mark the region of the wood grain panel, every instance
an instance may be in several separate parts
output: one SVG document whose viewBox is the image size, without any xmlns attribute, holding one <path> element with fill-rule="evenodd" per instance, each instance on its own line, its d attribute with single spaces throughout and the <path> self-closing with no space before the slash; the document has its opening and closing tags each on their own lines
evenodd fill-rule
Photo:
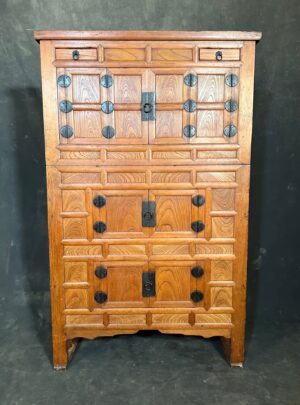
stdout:
<svg viewBox="0 0 300 405">
<path fill-rule="evenodd" d="M 63 211 L 68 212 L 83 212 L 86 210 L 85 203 L 85 194 L 83 190 L 63 190 L 62 193 L 62 203 Z"/>
<path fill-rule="evenodd" d="M 130 172 L 126 173 L 122 172 L 108 172 L 107 175 L 107 183 L 114 184 L 124 184 L 141 183 L 145 183 L 146 181 L 146 174 L 143 172 Z"/>
<path fill-rule="evenodd" d="M 189 326 L 189 323 L 188 318 L 189 320 L 188 314 L 153 314 L 152 317 L 153 324 L 163 325 L 167 324 L 171 324 L 175 326 L 178 324 Z"/>
<path fill-rule="evenodd" d="M 235 189 L 229 189 L 223 188 L 225 189 L 213 189 L 212 192 L 212 209 L 216 211 L 219 211 L 234 210 L 235 206 Z"/>
<path fill-rule="evenodd" d="M 73 111 L 74 123 L 74 138 L 100 138 L 101 134 L 101 115 L 100 111 Z"/>
<path fill-rule="evenodd" d="M 178 138 L 182 139 L 182 115 L 181 111 L 157 111 L 156 128 L 156 135 L 155 133 L 156 138 L 166 138 L 170 141 L 174 142 Z"/>
<path fill-rule="evenodd" d="M 109 315 L 109 321 L 110 325 L 146 325 L 146 315 L 139 314 L 131 315 L 127 315 L 121 314 L 123 315 L 118 315 L 112 314 L 114 315 Z"/>
<path fill-rule="evenodd" d="M 87 235 L 86 219 L 84 218 L 64 218 L 63 222 L 64 238 L 69 239 L 86 239 Z"/>
<path fill-rule="evenodd" d="M 141 100 L 142 84 L 141 76 L 114 75 L 114 91 L 115 103 L 140 103 Z"/>
<path fill-rule="evenodd" d="M 100 177 L 100 173 L 99 172 L 79 173 L 73 172 L 75 173 L 62 173 L 62 183 L 65 184 L 76 184 L 83 185 L 81 184 L 101 183 Z"/>
<path fill-rule="evenodd" d="M 183 75 L 170 75 L 164 74 L 166 75 L 156 75 L 156 99 L 157 103 L 181 103 L 183 99 Z"/>
<path fill-rule="evenodd" d="M 73 283 L 80 282 L 87 282 L 87 263 L 85 262 L 66 262 L 65 264 L 64 262 L 65 278 L 65 282 L 69 282 Z"/>
<path fill-rule="evenodd" d="M 224 102 L 224 75 L 211 75 L 199 74 L 198 77 L 198 101 L 201 102 L 213 103 L 214 102 Z"/>
<path fill-rule="evenodd" d="M 133 139 L 139 139 L 143 138 L 142 128 L 141 115 L 140 111 L 115 111 L 116 131 L 116 140 L 126 138 L 129 143 Z"/>
<path fill-rule="evenodd" d="M 235 172 L 231 171 L 221 172 L 223 171 L 217 172 L 213 171 L 209 172 L 208 171 L 204 171 L 202 172 L 197 172 L 197 182 L 231 182 L 235 181 Z"/>
<path fill-rule="evenodd" d="M 196 252 L 197 254 L 206 255 L 224 255 L 233 254 L 233 245 L 231 244 L 197 244 L 196 247 Z"/>
<path fill-rule="evenodd" d="M 67 245 L 65 246 L 64 247 L 64 256 L 75 257 L 98 256 L 102 256 L 102 246 L 100 245 Z"/>
<path fill-rule="evenodd" d="M 208 323 L 222 323 L 220 324 L 227 323 L 231 323 L 231 314 L 196 314 L 195 317 L 195 324 L 201 323 L 199 324 Z"/>
<path fill-rule="evenodd" d="M 88 304 L 87 291 L 83 289 L 66 289 L 65 292 L 65 304 L 66 308 L 71 309 L 87 308 Z"/>
<path fill-rule="evenodd" d="M 104 61 L 144 61 L 145 59 L 145 49 L 141 48 L 104 48 Z"/>
<path fill-rule="evenodd" d="M 172 49 L 162 48 L 152 48 L 151 55 L 151 59 L 154 61 L 178 61 L 176 62 L 183 61 L 192 61 L 193 59 L 193 52 L 191 48 L 184 48 L 180 49 L 176 48 Z"/>
<path fill-rule="evenodd" d="M 108 150 L 106 154 L 106 159 L 109 160 L 118 160 L 122 161 L 131 160 L 139 160 L 146 159 L 146 152 L 142 151 L 110 151 Z"/>
<path fill-rule="evenodd" d="M 231 307 L 232 305 L 232 288 L 230 287 L 212 287 L 211 290 L 211 306 L 214 307 Z"/>
<path fill-rule="evenodd" d="M 227 217 L 223 216 L 225 217 L 220 217 L 212 218 L 212 237 L 221 237 L 219 238 L 226 237 L 233 237 L 234 233 L 234 218 L 232 217 Z"/>
<path fill-rule="evenodd" d="M 83 75 L 76 74 L 72 75 L 73 97 L 73 103 L 100 103 L 100 90 L 99 75 Z"/>
<path fill-rule="evenodd" d="M 197 137 L 200 138 L 223 137 L 223 111 L 211 110 L 201 110 L 197 112 Z"/>
<path fill-rule="evenodd" d="M 191 172 L 186 171 L 186 172 L 181 171 L 173 172 L 164 172 L 160 171 L 162 172 L 152 172 L 152 176 L 151 177 L 152 183 L 167 183 L 165 184 L 172 183 L 192 183 Z"/>
<path fill-rule="evenodd" d="M 99 326 L 103 324 L 103 315 L 101 314 L 94 315 L 90 314 L 91 315 L 70 315 L 66 316 L 66 324 L 69 325 L 99 325 Z"/>
<path fill-rule="evenodd" d="M 232 262 L 228 261 L 212 261 L 211 264 L 211 280 L 221 281 L 225 281 L 232 280 Z"/>
<path fill-rule="evenodd" d="M 144 255 L 146 254 L 146 250 L 144 245 L 137 245 L 129 244 L 131 245 L 123 244 L 110 244 L 108 249 L 109 255 L 116 256 L 139 256 Z"/>
</svg>

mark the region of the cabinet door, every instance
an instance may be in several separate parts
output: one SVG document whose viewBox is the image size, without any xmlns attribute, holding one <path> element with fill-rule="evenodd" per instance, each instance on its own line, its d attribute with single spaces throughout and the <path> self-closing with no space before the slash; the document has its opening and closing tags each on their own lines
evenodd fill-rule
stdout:
<svg viewBox="0 0 300 405">
<path fill-rule="evenodd" d="M 197 221 L 205 226 L 204 221 L 204 212 L 203 207 L 198 207 L 192 203 L 192 198 L 198 195 L 197 190 L 193 189 L 189 190 L 149 190 L 149 200 L 155 202 L 156 208 L 156 225 L 152 228 L 150 228 L 151 236 L 156 237 L 194 237 L 201 236 L 204 230 L 197 232 L 193 229 L 193 227 Z"/>
<path fill-rule="evenodd" d="M 150 306 L 155 307 L 196 307 L 204 305 L 205 293 L 204 289 L 205 283 L 205 272 L 199 277 L 194 277 L 192 270 L 197 266 L 204 265 L 199 263 L 190 261 L 171 261 L 167 262 L 152 262 L 149 266 L 149 270 L 155 272 L 155 280 L 156 292 L 155 296 L 150 297 Z"/>
<path fill-rule="evenodd" d="M 237 133 L 238 101 L 239 91 L 238 78 L 239 68 L 200 68 L 188 69 L 173 68 L 171 69 L 151 69 L 152 75 L 149 74 L 151 84 L 156 96 L 156 120 L 149 122 L 149 142 L 155 144 L 184 144 L 237 143 Z M 233 74 L 236 79 L 230 80 Z"/>
<path fill-rule="evenodd" d="M 148 200 L 148 190 L 93 190 L 93 216 L 94 238 L 139 238 L 147 236 L 147 228 L 142 227 L 142 202 Z"/>
<path fill-rule="evenodd" d="M 105 144 L 109 145 L 148 144 L 148 122 L 141 119 L 141 102 L 142 92 L 146 91 L 146 79 L 147 71 L 143 69 L 128 69 L 69 68 L 65 69 L 58 69 L 57 77 L 58 83 L 58 101 L 60 142 L 74 144 Z M 70 134 L 64 135 L 63 130 L 66 126 L 69 128 Z M 60 104 L 65 102 L 69 104 Z"/>
<path fill-rule="evenodd" d="M 144 307 L 149 305 L 149 298 L 142 295 L 142 278 L 143 272 L 147 272 L 149 264 L 141 262 L 94 262 L 94 270 L 93 281 L 94 285 L 94 307 L 98 307 L 110 308 L 117 307 Z M 95 295 L 98 291 L 98 297 Z"/>
</svg>

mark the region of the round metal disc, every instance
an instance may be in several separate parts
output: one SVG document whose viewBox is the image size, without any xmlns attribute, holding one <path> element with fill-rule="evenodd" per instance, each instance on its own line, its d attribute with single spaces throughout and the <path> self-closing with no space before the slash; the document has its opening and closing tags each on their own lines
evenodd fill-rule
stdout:
<svg viewBox="0 0 300 405">
<path fill-rule="evenodd" d="M 102 134 L 106 139 L 110 139 L 115 136 L 115 131 L 113 127 L 111 126 L 107 126 L 102 129 Z"/>
<path fill-rule="evenodd" d="M 196 127 L 192 125 L 186 125 L 183 130 L 183 135 L 188 138 L 194 137 L 196 134 Z"/>
<path fill-rule="evenodd" d="M 227 137 L 232 137 L 236 135 L 237 133 L 237 129 L 233 124 L 229 124 L 231 125 L 226 126 L 223 131 L 224 135 Z"/>
<path fill-rule="evenodd" d="M 60 135 L 65 138 L 69 138 L 73 136 L 73 130 L 71 126 L 67 125 L 60 127 Z"/>
<path fill-rule="evenodd" d="M 70 86 L 71 84 L 71 78 L 67 75 L 60 75 L 57 80 L 58 85 L 63 88 L 66 88 Z"/>
<path fill-rule="evenodd" d="M 72 103 L 70 101 L 66 100 L 62 100 L 59 104 L 59 109 L 61 112 L 68 113 L 72 111 L 73 107 L 72 108 Z"/>
</svg>

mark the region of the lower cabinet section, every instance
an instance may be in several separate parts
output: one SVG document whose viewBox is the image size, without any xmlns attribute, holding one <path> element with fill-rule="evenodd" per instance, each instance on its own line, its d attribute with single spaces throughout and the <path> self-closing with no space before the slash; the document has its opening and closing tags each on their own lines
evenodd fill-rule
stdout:
<svg viewBox="0 0 300 405">
<path fill-rule="evenodd" d="M 85 337 L 95 335 L 97 330 L 110 330 L 169 329 L 190 331 L 201 328 L 208 329 L 212 335 L 218 335 L 221 330 L 226 329 L 228 334 L 231 328 L 232 300 L 232 290 L 234 286 L 232 279 L 232 261 L 224 260 L 204 260 L 202 261 L 169 261 L 145 262 L 107 261 L 65 262 L 64 266 L 65 320 L 65 327 L 71 337 L 76 335 L 75 331 Z"/>
</svg>

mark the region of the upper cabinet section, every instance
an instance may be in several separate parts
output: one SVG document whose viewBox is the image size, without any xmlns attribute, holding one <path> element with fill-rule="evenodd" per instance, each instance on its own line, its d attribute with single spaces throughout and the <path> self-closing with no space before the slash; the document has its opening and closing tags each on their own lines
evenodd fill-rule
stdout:
<svg viewBox="0 0 300 405">
<path fill-rule="evenodd" d="M 55 31 L 51 32 L 37 32 L 35 36 L 41 43 L 42 74 L 44 106 L 45 138 L 48 164 L 95 164 L 107 162 L 107 156 L 114 152 L 123 154 L 126 164 L 127 156 L 138 153 L 143 155 L 137 164 L 153 164 L 157 156 L 172 149 L 173 157 L 184 156 L 184 164 L 242 164 L 250 162 L 255 43 L 260 37 L 260 33 L 223 32 L 199 33 L 176 32 L 135 32 L 95 32 L 81 33 Z"/>
</svg>

